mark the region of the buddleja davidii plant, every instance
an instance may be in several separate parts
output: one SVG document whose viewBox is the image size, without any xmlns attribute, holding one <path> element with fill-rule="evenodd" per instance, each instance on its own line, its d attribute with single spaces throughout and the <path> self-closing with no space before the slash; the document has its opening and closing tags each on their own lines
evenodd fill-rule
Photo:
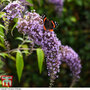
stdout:
<svg viewBox="0 0 90 90">
<path fill-rule="evenodd" d="M 16 60 L 15 58 L 16 64 L 17 72 L 19 80 L 19 82 L 22 74 L 22 73 L 24 65 L 23 58 L 23 53 L 28 52 L 24 50 L 31 50 L 31 52 L 34 50 L 38 51 L 37 52 L 38 64 L 40 72 L 41 74 L 44 57 L 44 55 L 45 53 L 47 67 L 48 73 L 49 78 L 50 76 L 50 86 L 52 86 L 54 81 L 55 81 L 56 77 L 57 79 L 58 77 L 57 73 L 60 72 L 60 66 L 62 61 L 63 63 L 63 61 L 67 63 L 70 68 L 71 72 L 72 71 L 74 78 L 75 76 L 75 81 L 79 78 L 79 74 L 81 69 L 80 59 L 78 58 L 78 54 L 74 52 L 75 51 L 71 48 L 70 47 L 61 45 L 61 41 L 59 40 L 53 30 L 52 32 L 51 32 L 47 30 L 45 32 L 43 28 L 44 23 L 42 17 L 37 13 L 33 10 L 34 11 L 29 12 L 28 11 L 24 17 L 21 17 L 20 15 L 20 19 L 17 15 L 18 19 L 18 23 L 16 25 L 18 26 L 16 26 L 19 32 L 23 34 L 28 35 L 28 39 L 29 39 L 27 42 L 27 39 L 23 40 L 25 39 L 18 37 L 20 38 L 16 38 L 23 41 L 21 45 L 18 45 L 20 46 L 16 49 L 7 51 L 10 53 L 11 52 L 16 52 Z M 29 47 L 23 48 L 24 44 L 29 41 L 29 43 L 31 39 L 32 43 L 32 48 L 27 48 Z M 6 12 L 12 5 L 16 5 L 17 8 L 17 2 L 14 3 L 10 4 L 9 4 L 7 9 L 6 7 Z M 33 48 L 34 44 L 35 44 L 39 45 L 42 49 L 35 49 Z M 12 13 L 10 17 L 9 18 L 9 19 L 13 17 L 14 17 Z M 10 14 L 12 11 L 11 9 Z M 41 50 L 43 49 L 43 51 Z M 44 53 L 42 52 L 44 51 Z"/>
<path fill-rule="evenodd" d="M 42 68 L 42 64 L 44 59 L 44 55 L 43 50 L 39 48 L 37 49 L 35 49 L 33 48 L 34 44 L 31 38 L 25 35 L 24 33 L 23 37 L 24 36 L 23 38 L 19 37 L 15 38 L 21 41 L 23 42 L 19 45 L 18 46 L 18 47 L 14 49 L 10 49 L 10 45 L 9 41 L 5 40 L 7 39 L 6 35 L 7 35 L 9 28 L 9 23 L 10 25 L 11 21 L 13 21 L 16 23 L 12 26 L 14 27 L 9 31 L 11 31 L 11 35 L 13 35 L 13 30 L 15 30 L 15 28 L 17 25 L 18 18 L 19 18 L 23 17 L 23 13 L 25 9 L 25 6 L 21 4 L 23 3 L 18 1 L 12 1 L 14 2 L 10 2 L 0 13 L 0 18 L 2 18 L 4 22 L 4 25 L 0 24 L 0 47 L 4 49 L 2 50 L 0 50 L 0 57 L 6 59 L 6 57 L 7 57 L 16 62 L 16 66 L 18 78 L 19 81 L 19 83 L 22 75 L 22 72 L 24 67 L 23 54 L 25 54 L 27 56 L 31 54 L 33 50 L 36 50 L 37 52 L 38 64 L 40 72 L 41 74 Z M 33 5 L 29 3 L 25 1 L 24 5 L 25 3 L 28 4 L 29 6 L 32 5 L 31 6 Z M 11 54 L 15 53 L 16 55 L 16 57 L 15 57 Z M 27 43 L 28 44 L 29 42 L 30 46 L 28 47 Z M 5 34 L 4 32 L 5 29 Z"/>
</svg>

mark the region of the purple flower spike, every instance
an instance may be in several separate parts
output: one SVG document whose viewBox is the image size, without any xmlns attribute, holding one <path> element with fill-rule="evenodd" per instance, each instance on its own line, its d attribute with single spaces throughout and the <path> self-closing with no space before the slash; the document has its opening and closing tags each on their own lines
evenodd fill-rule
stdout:
<svg viewBox="0 0 90 90">
<path fill-rule="evenodd" d="M 51 32 L 47 30 L 45 31 L 43 28 L 43 20 L 41 16 L 34 11 L 32 12 L 28 12 L 25 16 L 24 18 L 20 18 L 18 22 L 18 26 L 17 27 L 19 31 L 25 34 L 29 35 L 29 37 L 33 39 L 34 43 L 42 47 L 43 50 L 45 54 L 46 58 L 47 67 L 48 71 L 48 75 L 50 76 L 50 86 L 52 86 L 52 84 L 57 77 L 58 77 L 57 74 L 59 71 L 59 69 L 61 62 L 60 60 L 61 56 L 59 52 L 59 48 L 61 45 L 61 43 L 56 36 L 56 35 L 53 31 Z"/>
<path fill-rule="evenodd" d="M 36 44 L 40 46 L 43 50 L 45 54 L 47 66 L 48 74 L 49 77 L 50 75 L 50 86 L 52 86 L 55 79 L 59 77 L 58 76 L 57 73 L 60 72 L 60 68 L 61 62 L 62 61 L 66 62 L 70 68 L 71 72 L 72 70 L 73 76 L 74 76 L 76 80 L 77 79 L 79 78 L 79 74 L 81 70 L 81 67 L 80 60 L 77 53 L 75 53 L 75 51 L 71 48 L 67 46 L 62 46 L 60 41 L 56 36 L 56 35 L 53 31 L 51 32 L 47 30 L 45 30 L 43 29 L 43 25 L 44 25 L 42 17 L 34 11 L 30 12 L 27 12 L 27 13 L 24 18 L 19 18 L 18 22 L 18 26 L 17 27 L 19 31 L 20 32 L 28 35 L 34 42 L 34 44 Z"/>
<path fill-rule="evenodd" d="M 7 18 L 11 19 L 16 18 L 20 18 L 22 15 L 22 13 L 25 9 L 25 7 L 21 5 L 22 4 L 18 1 L 13 1 L 13 2 L 8 4 L 4 9 L 6 10 L 6 14 Z"/>
<path fill-rule="evenodd" d="M 10 3 L 3 9 L 6 11 L 4 16 L 1 18 L 3 18 L 6 31 L 5 33 L 7 34 L 8 33 L 8 29 L 10 21 L 11 20 L 15 18 L 19 18 L 22 17 L 22 13 L 25 9 L 25 7 L 21 5 L 22 4 L 18 1 L 14 1 Z"/>
<path fill-rule="evenodd" d="M 60 50 L 62 54 L 62 61 L 66 62 L 68 66 L 69 66 L 71 71 L 72 71 L 73 76 L 75 80 L 77 80 L 81 77 L 79 75 L 81 71 L 81 68 L 80 59 L 78 55 L 71 47 L 66 46 L 62 46 L 61 45 Z"/>
<path fill-rule="evenodd" d="M 57 11 L 61 14 L 63 6 L 63 4 L 64 0 L 49 0 L 49 2 L 55 5 L 55 7 L 56 11 Z"/>
<path fill-rule="evenodd" d="M 47 31 L 44 32 L 44 38 L 43 36 L 44 43 L 43 41 L 44 44 L 42 48 L 43 49 L 45 53 L 47 66 L 48 72 L 48 76 L 50 76 L 50 85 L 51 87 L 54 81 L 58 76 L 57 73 L 58 73 L 60 69 L 61 59 L 61 54 L 59 52 L 59 48 L 61 45 L 61 43 L 56 36 L 57 35 L 53 32 Z"/>
</svg>

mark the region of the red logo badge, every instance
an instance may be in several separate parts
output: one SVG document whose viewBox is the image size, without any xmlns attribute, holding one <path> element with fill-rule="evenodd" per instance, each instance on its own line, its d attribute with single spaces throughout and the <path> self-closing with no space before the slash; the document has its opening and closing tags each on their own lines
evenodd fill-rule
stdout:
<svg viewBox="0 0 90 90">
<path fill-rule="evenodd" d="M 12 86 L 12 82 L 13 76 L 9 76 L 3 75 L 1 77 L 1 82 L 3 87 L 11 87 Z"/>
</svg>

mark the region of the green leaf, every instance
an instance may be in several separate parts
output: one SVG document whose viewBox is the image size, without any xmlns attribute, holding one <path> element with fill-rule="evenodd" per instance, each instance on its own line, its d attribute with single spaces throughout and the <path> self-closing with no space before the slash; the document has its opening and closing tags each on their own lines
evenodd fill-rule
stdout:
<svg viewBox="0 0 90 90">
<path fill-rule="evenodd" d="M 4 42 L 4 38 L 1 34 L 0 36 L 0 40 L 3 44 Z"/>
<path fill-rule="evenodd" d="M 0 26 L 1 27 L 5 29 L 5 28 L 1 23 Z"/>
<path fill-rule="evenodd" d="M 33 4 L 33 1 L 31 0 L 25 0 L 31 4 Z M 30 6 L 30 9 L 33 10 L 35 8 L 32 6 Z"/>
<path fill-rule="evenodd" d="M 16 39 L 23 41 L 23 38 L 19 37 L 16 37 Z"/>
<path fill-rule="evenodd" d="M 26 57 L 29 53 L 29 51 L 24 49 L 25 50 L 21 53 L 25 53 Z M 25 48 L 29 49 L 27 48 L 29 47 L 25 44 L 20 47 Z"/>
<path fill-rule="evenodd" d="M 0 73 L 4 73 L 4 70 L 0 70 Z M 0 67 L 1 69 L 1 65 Z"/>
<path fill-rule="evenodd" d="M 3 65 L 4 65 L 4 63 L 1 59 L 0 57 L 0 66 Z"/>
<path fill-rule="evenodd" d="M 77 21 L 75 17 L 73 16 L 71 17 L 70 18 L 70 19 L 72 22 L 76 22 Z"/>
<path fill-rule="evenodd" d="M 11 34 L 13 37 L 13 31 L 17 25 L 17 23 L 16 23 L 11 30 Z"/>
<path fill-rule="evenodd" d="M 31 4 L 33 4 L 32 0 L 25 0 Z"/>
<path fill-rule="evenodd" d="M 40 6 L 42 6 L 44 1 L 42 0 L 37 0 Z"/>
<path fill-rule="evenodd" d="M 4 36 L 4 33 L 2 28 L 0 26 L 0 35 L 3 36 Z"/>
<path fill-rule="evenodd" d="M 13 20 L 14 22 L 18 22 L 18 18 L 14 18 Z"/>
<path fill-rule="evenodd" d="M 13 57 L 13 56 L 9 54 L 10 55 L 6 55 L 6 56 L 14 61 L 16 61 L 15 57 Z"/>
<path fill-rule="evenodd" d="M 67 0 L 68 2 L 72 2 L 72 0 Z"/>
<path fill-rule="evenodd" d="M 22 73 L 24 66 L 23 57 L 21 52 L 19 50 L 16 55 L 16 66 L 18 78 L 18 79 L 20 83 L 21 75 L 22 77 Z"/>
<path fill-rule="evenodd" d="M 25 40 L 25 43 L 31 43 L 33 42 L 29 40 Z"/>
<path fill-rule="evenodd" d="M 42 68 L 44 59 L 44 53 L 42 49 L 38 48 L 36 51 L 37 53 L 38 65 L 40 73 L 42 72 Z"/>
<path fill-rule="evenodd" d="M 1 56 L 5 58 L 8 54 L 6 53 L 0 53 L 0 57 Z"/>
<path fill-rule="evenodd" d="M 9 21 L 7 18 L 4 17 L 2 18 L 4 22 L 4 26 L 0 24 L 1 27 L 5 29 L 5 33 L 7 34 L 8 33 Z"/>
<path fill-rule="evenodd" d="M 17 25 L 18 19 L 16 18 L 14 18 L 14 21 L 15 23 L 12 29 L 11 30 L 11 34 L 13 37 L 13 31 L 18 24 Z"/>
<path fill-rule="evenodd" d="M 81 0 L 75 0 L 77 4 L 77 5 L 82 6 L 83 5 L 83 1 Z"/>
<path fill-rule="evenodd" d="M 5 45 L 1 43 L 0 42 L 0 46 L 4 48 L 5 49 L 6 49 Z"/>
<path fill-rule="evenodd" d="M 0 81 L 0 85 L 2 85 L 1 80 Z"/>
<path fill-rule="evenodd" d="M 67 8 L 64 7 L 63 10 L 63 12 L 67 12 Z"/>
<path fill-rule="evenodd" d="M 4 32 L 2 27 L 0 27 L 0 40 L 3 44 L 4 42 Z"/>
</svg>

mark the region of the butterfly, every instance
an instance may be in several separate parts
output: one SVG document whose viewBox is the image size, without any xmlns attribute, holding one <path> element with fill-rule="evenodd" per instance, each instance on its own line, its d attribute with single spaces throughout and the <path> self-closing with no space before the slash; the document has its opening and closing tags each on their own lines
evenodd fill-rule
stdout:
<svg viewBox="0 0 90 90">
<path fill-rule="evenodd" d="M 48 19 L 47 18 L 45 15 L 43 16 L 44 26 L 43 25 L 44 30 L 46 30 L 53 31 L 54 29 L 55 27 L 56 29 L 57 23 L 51 20 L 51 21 Z"/>
</svg>

